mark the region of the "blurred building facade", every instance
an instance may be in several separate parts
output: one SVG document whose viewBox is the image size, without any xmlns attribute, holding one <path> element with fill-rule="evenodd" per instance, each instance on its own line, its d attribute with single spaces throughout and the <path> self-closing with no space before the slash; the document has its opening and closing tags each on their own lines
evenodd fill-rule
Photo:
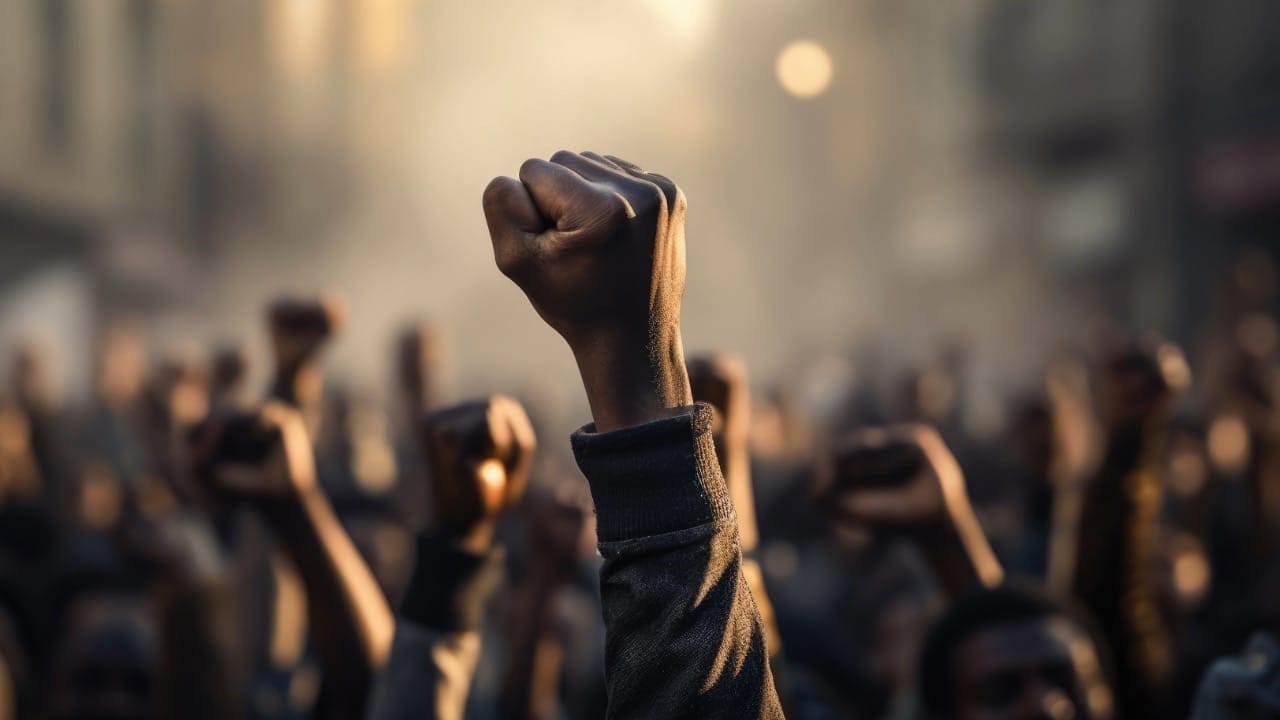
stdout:
<svg viewBox="0 0 1280 720">
<path fill-rule="evenodd" d="M 703 282 L 711 293 L 794 293 L 800 306 L 820 307 L 822 298 L 865 284 L 848 311 L 814 321 L 856 324 L 884 310 L 869 299 L 969 297 L 918 321 L 927 335 L 971 316 L 1015 337 L 1075 335 L 1093 316 L 1119 312 L 1125 325 L 1161 328 L 1184 340 L 1204 313 L 1215 275 L 1244 243 L 1272 243 L 1280 197 L 1280 52 L 1273 41 L 1280 12 L 1268 0 L 1131 0 L 973 0 L 942 4 L 904 0 L 807 0 L 779 9 L 769 2 L 650 2 L 645 7 L 670 14 L 684 35 L 704 34 L 704 46 L 676 59 L 690 88 L 672 95 L 669 124 L 656 128 L 643 106 L 605 105 L 637 114 L 619 133 L 652 130 L 676 157 L 697 146 L 714 213 L 701 227 L 727 238 L 749 229 L 768 237 L 713 246 L 739 246 L 755 256 L 724 264 L 736 280 Z M 420 0 L 10 0 L 0 10 L 0 337 L 20 324 L 12 308 L 49 305 L 43 325 L 94 328 L 116 314 L 191 315 L 235 292 L 229 280 L 256 267 L 227 258 L 268 256 L 263 265 L 332 244 L 387 243 L 412 196 L 437 194 L 441 206 L 461 203 L 444 164 L 457 155 L 411 147 L 427 138 L 448 145 L 462 123 L 504 129 L 483 89 L 538 81 L 525 71 L 441 66 L 441 61 L 467 63 L 465 32 L 510 46 L 501 3 L 427 3 Z M 830 96 L 808 103 L 763 95 L 753 76 L 783 42 L 807 32 L 833 50 L 837 71 Z M 789 208 L 735 227 L 730 192 L 715 198 L 716 174 L 732 176 L 725 186 L 770 193 L 770 183 L 795 187 L 775 197 Z M 564 15 L 608 26 L 617 20 L 552 3 L 540 32 L 557 32 Z M 854 222 L 881 246 L 865 247 L 828 231 Z M 795 287 L 815 267 L 882 267 L 884 272 L 833 272 Z M 467 293 L 468 271 L 436 283 L 441 294 Z M 528 144 L 535 131 L 514 126 L 493 144 Z M 594 81 L 586 68 L 541 59 L 578 82 Z M 417 242 L 454 263 L 453 248 L 429 237 Z M 786 133 L 802 136 L 746 148 L 742 140 Z M 774 239 L 813 235 L 804 254 Z M 723 323 L 748 337 L 759 323 L 726 319 Z M 451 210 L 429 206 L 437 236 Z M 999 349 L 994 329 L 972 341 Z M 391 277 L 417 283 L 415 274 L 397 265 Z M 377 223 L 348 222 L 372 206 Z M 478 102 L 474 115 L 456 108 Z"/>
<path fill-rule="evenodd" d="M 1193 0 L 1144 0 L 1122 3 L 1001 0 L 985 10 L 981 63 L 985 122 L 981 142 L 984 164 L 994 172 L 1017 179 L 1022 192 L 1014 197 L 1029 210 L 1015 232 L 1038 246 L 1047 273 L 1069 297 L 1096 297 L 1100 306 L 1130 310 L 1122 324 L 1160 328 L 1188 342 L 1207 312 L 1218 278 L 1245 245 L 1262 245 L 1275 252 L 1276 220 L 1280 213 L 1280 166 L 1276 154 L 1280 99 L 1280 47 L 1270 40 L 1280 29 L 1280 9 L 1265 0 L 1200 3 Z"/>
</svg>

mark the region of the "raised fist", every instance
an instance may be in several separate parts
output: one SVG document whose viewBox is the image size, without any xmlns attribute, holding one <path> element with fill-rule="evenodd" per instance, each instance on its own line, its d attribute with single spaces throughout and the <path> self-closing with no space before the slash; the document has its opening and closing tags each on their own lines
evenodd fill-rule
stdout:
<svg viewBox="0 0 1280 720">
<path fill-rule="evenodd" d="M 684 406 L 690 402 L 679 331 L 680 306 L 685 284 L 684 218 L 686 210 L 685 196 L 672 181 L 614 157 L 559 151 L 549 161 L 530 159 L 522 165 L 518 179 L 496 177 L 484 192 L 484 206 L 498 268 L 523 290 L 540 316 L 567 340 L 576 357 L 599 430 L 607 430 L 651 419 L 663 409 Z"/>
<path fill-rule="evenodd" d="M 313 360 L 325 343 L 344 326 L 346 314 L 344 302 L 335 295 L 314 299 L 282 298 L 273 303 L 268 312 L 268 321 L 278 372 L 285 373 L 295 371 L 303 365 Z"/>
<path fill-rule="evenodd" d="M 910 425 L 860 430 L 837 449 L 817 477 L 818 496 L 831 500 L 830 506 L 839 519 L 889 531 L 916 531 L 953 526 L 957 513 L 971 513 L 964 480 L 958 464 L 937 433 L 927 426 Z"/>
<path fill-rule="evenodd" d="M 1003 581 L 1003 571 L 972 508 L 960 467 L 937 433 L 925 425 L 911 425 L 860 431 L 835 453 L 818 477 L 818 497 L 829 505 L 838 519 L 870 527 L 880 533 L 906 535 L 918 544 L 944 588 L 954 596 L 978 585 L 992 587 Z"/>
<path fill-rule="evenodd" d="M 218 411 L 190 432 L 188 449 L 190 466 L 197 480 L 216 495 L 226 499 L 256 502 L 275 500 L 295 500 L 317 488 L 312 447 L 301 416 L 296 410 L 282 403 L 273 402 L 252 413 Z"/>
<path fill-rule="evenodd" d="M 536 444 L 532 425 L 518 401 L 495 394 L 487 399 L 454 406 L 428 414 L 421 423 L 423 447 L 430 467 L 434 501 L 433 526 L 456 535 L 465 545 L 481 551 L 490 544 L 497 518 L 518 500 L 526 486 Z"/>
</svg>

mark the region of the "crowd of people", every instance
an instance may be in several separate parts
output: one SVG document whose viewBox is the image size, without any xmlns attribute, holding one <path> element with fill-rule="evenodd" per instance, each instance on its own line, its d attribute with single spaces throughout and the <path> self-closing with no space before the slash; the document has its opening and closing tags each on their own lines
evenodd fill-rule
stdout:
<svg viewBox="0 0 1280 720">
<path fill-rule="evenodd" d="M 440 349 L 429 325 L 408 330 L 397 345 L 398 393 L 388 426 L 324 383 L 323 351 L 347 320 L 335 298 L 282 298 L 267 309 L 273 376 L 263 397 L 246 387 L 247 357 L 235 347 L 150 363 L 143 338 L 125 327 L 101 335 L 92 399 L 68 404 L 50 390 L 48 350 L 26 345 L 17 352 L 0 408 L 0 717 L 66 720 L 169 718 L 570 718 L 997 718 L 1280 718 L 1280 554 L 1280 451 L 1275 270 L 1265 255 L 1249 255 L 1222 282 L 1219 304 L 1189 362 L 1177 346 L 1145 336 L 1107 336 L 1046 366 L 1041 383 L 1011 399 L 1003 432 L 980 437 L 964 419 L 964 365 L 955 353 L 887 393 L 833 387 L 820 423 L 784 393 L 752 391 L 743 361 L 724 353 L 685 358 L 680 318 L 685 281 L 684 195 L 670 179 L 609 155 L 561 152 L 491 182 L 482 198 L 497 265 L 573 351 L 592 420 L 568 439 L 536 437 L 538 410 L 502 393 L 441 407 L 431 387 Z M 580 476 L 558 449 L 569 446 Z"/>
</svg>

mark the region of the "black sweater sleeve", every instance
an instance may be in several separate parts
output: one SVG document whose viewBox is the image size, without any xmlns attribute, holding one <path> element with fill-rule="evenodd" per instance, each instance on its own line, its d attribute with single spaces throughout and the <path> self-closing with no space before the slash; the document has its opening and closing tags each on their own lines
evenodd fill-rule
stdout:
<svg viewBox="0 0 1280 720">
<path fill-rule="evenodd" d="M 590 425 L 573 434 L 573 445 L 578 464 L 589 481 L 597 511 L 599 546 L 602 555 L 601 588 L 606 634 L 607 718 L 779 718 L 783 717 L 769 665 L 761 619 L 743 573 L 734 512 L 714 452 L 710 431 L 711 409 L 700 403 L 674 417 L 598 435 Z"/>
<path fill-rule="evenodd" d="M 480 628 L 484 606 L 502 579 L 503 554 L 499 548 L 480 556 L 457 547 L 447 536 L 427 531 L 418 535 L 413 573 L 401 605 L 389 659 L 375 686 L 366 717 L 372 720 L 461 720 L 465 714 L 473 677 L 481 653 Z"/>
</svg>

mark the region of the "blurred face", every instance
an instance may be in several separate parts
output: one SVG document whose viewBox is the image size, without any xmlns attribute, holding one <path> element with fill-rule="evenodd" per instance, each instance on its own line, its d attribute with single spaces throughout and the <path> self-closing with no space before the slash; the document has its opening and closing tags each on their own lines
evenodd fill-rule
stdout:
<svg viewBox="0 0 1280 720">
<path fill-rule="evenodd" d="M 104 595 L 88 597 L 76 602 L 69 613 L 69 627 L 56 653 L 50 697 L 50 716 L 58 720 L 144 720 L 153 716 L 153 688 L 156 665 L 156 642 L 146 602 L 140 598 Z"/>
<path fill-rule="evenodd" d="M 958 648 L 956 656 L 956 717 L 962 720 L 1105 720 L 1111 717 L 1111 700 L 1093 644 L 1074 624 L 1064 618 L 1039 618 L 994 625 L 969 636 Z"/>
</svg>

